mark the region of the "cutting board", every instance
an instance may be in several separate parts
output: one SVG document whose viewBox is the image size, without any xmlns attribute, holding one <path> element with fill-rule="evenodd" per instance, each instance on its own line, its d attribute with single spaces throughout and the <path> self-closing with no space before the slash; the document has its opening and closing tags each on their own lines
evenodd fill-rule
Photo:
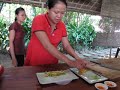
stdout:
<svg viewBox="0 0 120 90">
<path fill-rule="evenodd" d="M 101 66 L 97 64 L 93 64 L 91 65 L 87 65 L 87 68 L 95 71 L 110 79 L 110 80 L 114 80 L 120 78 L 120 71 L 119 70 L 115 70 L 104 67 Z"/>
<path fill-rule="evenodd" d="M 92 61 L 92 62 L 97 63 L 102 66 L 105 67 L 116 70 L 119 70 L 120 72 L 120 58 L 114 58 L 110 59 L 101 59 L 96 61 Z"/>
</svg>

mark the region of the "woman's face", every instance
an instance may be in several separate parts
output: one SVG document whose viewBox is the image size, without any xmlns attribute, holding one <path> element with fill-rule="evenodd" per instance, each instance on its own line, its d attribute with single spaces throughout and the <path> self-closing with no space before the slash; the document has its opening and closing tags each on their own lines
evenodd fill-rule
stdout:
<svg viewBox="0 0 120 90">
<path fill-rule="evenodd" d="M 23 22 L 26 18 L 26 14 L 25 11 L 21 11 L 17 14 L 19 15 L 16 15 L 17 19 L 17 21 Z"/>
<path fill-rule="evenodd" d="M 52 8 L 48 10 L 48 14 L 49 18 L 52 23 L 56 24 L 60 21 L 61 21 L 63 16 L 64 16 L 66 9 L 66 5 L 64 3 L 60 2 L 56 3 L 58 4 L 54 4 L 56 5 Z"/>
</svg>

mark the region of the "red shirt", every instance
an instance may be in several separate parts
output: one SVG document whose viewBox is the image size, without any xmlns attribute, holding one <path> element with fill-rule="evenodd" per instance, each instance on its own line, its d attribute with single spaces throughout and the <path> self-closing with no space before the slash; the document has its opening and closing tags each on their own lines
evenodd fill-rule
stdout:
<svg viewBox="0 0 120 90">
<path fill-rule="evenodd" d="M 66 37 L 67 36 L 66 29 L 64 23 L 60 21 L 56 26 L 56 30 L 51 34 L 51 29 L 52 31 L 50 24 L 49 25 L 48 15 L 46 14 L 41 14 L 43 15 L 39 15 L 34 18 L 32 25 L 32 33 L 30 42 L 28 46 L 26 58 L 25 63 L 25 65 L 39 65 L 50 64 L 54 64 L 58 63 L 58 60 L 52 55 L 47 51 L 41 43 L 39 39 L 37 37 L 34 32 L 39 31 L 44 31 L 47 35 L 52 45 L 56 47 L 57 49 L 58 44 L 61 42 L 62 38 L 62 37 Z"/>
<path fill-rule="evenodd" d="M 11 30 L 15 30 L 15 37 L 13 42 L 14 46 L 14 49 L 15 55 L 24 55 L 25 54 L 24 43 L 24 38 L 25 34 L 23 26 L 17 22 L 15 22 L 11 24 L 9 28 L 9 32 Z"/>
</svg>

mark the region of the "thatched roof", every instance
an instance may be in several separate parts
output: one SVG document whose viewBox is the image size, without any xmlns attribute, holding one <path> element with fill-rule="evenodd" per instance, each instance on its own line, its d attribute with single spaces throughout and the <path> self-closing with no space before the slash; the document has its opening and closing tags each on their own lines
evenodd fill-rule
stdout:
<svg viewBox="0 0 120 90">
<path fill-rule="evenodd" d="M 68 10 L 72 11 L 83 12 L 93 14 L 100 14 L 102 2 L 102 0 L 67 0 L 68 4 Z M 40 7 L 44 7 L 47 0 L 0 0 L 0 2 L 10 3 L 23 4 L 36 6 Z"/>
<path fill-rule="evenodd" d="M 120 18 L 120 0 L 102 0 L 101 14 L 103 16 L 107 16 L 115 18 Z"/>
<path fill-rule="evenodd" d="M 102 2 L 102 0 L 68 0 L 68 10 L 75 11 L 88 13 L 93 14 L 100 14 Z"/>
<path fill-rule="evenodd" d="M 107 16 L 111 17 L 120 18 L 120 0 L 67 0 L 68 6 L 68 11 L 72 11 L 83 12 L 91 14 L 98 14 L 103 16 Z M 45 7 L 45 4 L 47 0 L 0 0 L 0 2 L 11 3 L 22 4 L 31 5 L 39 7 Z"/>
</svg>

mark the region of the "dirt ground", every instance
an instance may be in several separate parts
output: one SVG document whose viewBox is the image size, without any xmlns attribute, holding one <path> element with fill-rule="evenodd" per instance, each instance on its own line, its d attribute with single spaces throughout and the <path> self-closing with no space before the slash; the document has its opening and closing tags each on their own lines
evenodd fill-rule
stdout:
<svg viewBox="0 0 120 90">
<path fill-rule="evenodd" d="M 11 59 L 9 55 L 10 54 L 4 53 L 6 54 L 1 54 L 0 52 L 0 65 L 1 63 L 4 67 L 9 68 L 7 67 L 12 67 Z"/>
</svg>

